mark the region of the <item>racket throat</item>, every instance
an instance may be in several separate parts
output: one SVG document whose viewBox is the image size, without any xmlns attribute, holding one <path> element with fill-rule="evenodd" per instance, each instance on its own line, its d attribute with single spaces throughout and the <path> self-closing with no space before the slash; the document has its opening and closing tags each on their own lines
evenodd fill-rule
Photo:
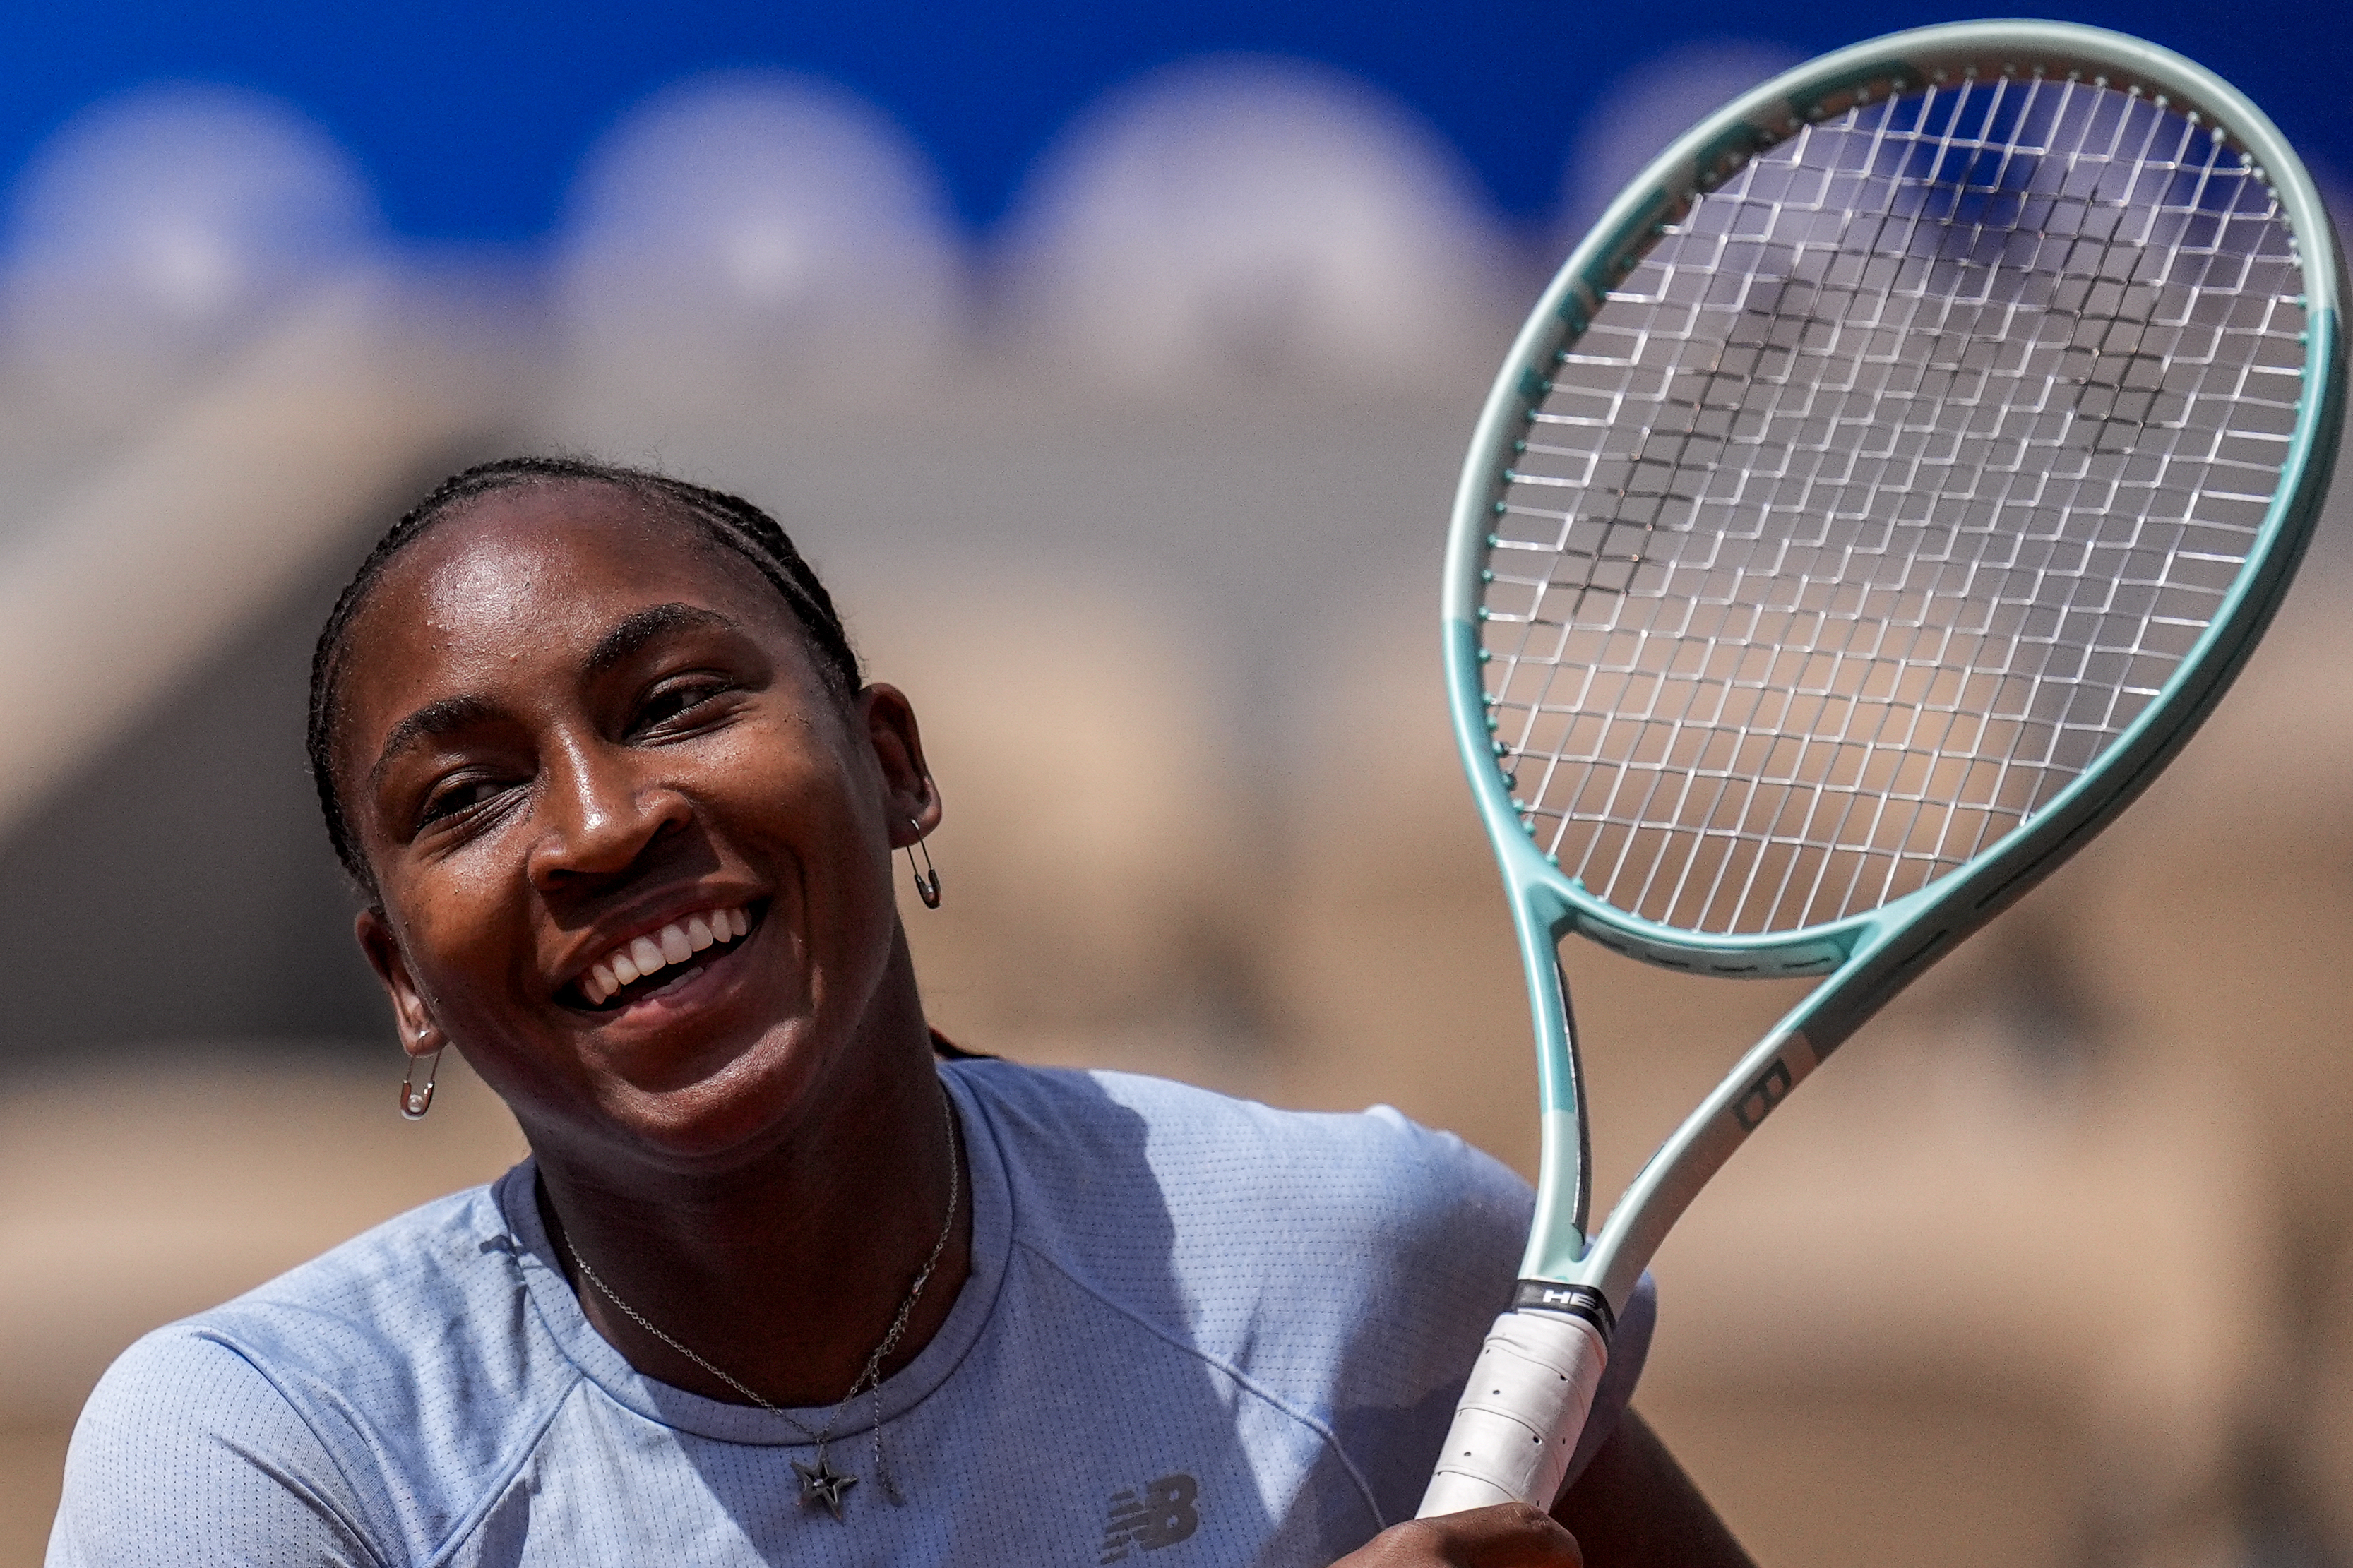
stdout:
<svg viewBox="0 0 2353 1568">
<path fill-rule="evenodd" d="M 1525 1280 L 1564 1280 L 1577 1275 L 1588 1251 L 1589 1143 L 1585 1119 L 1578 1109 L 1546 1109 L 1541 1116 L 1541 1151 L 1535 1216 L 1519 1275 Z"/>
<path fill-rule="evenodd" d="M 1533 900 L 1517 900 L 1538 1063 L 1540 1102 L 1540 1153 L 1535 1222 L 1520 1274 L 1525 1279 L 1569 1279 L 1587 1253 L 1591 1185 L 1591 1143 L 1581 1062 L 1568 984 L 1557 946 L 1572 919 L 1565 906 L 1556 912 L 1528 907 Z"/>
</svg>

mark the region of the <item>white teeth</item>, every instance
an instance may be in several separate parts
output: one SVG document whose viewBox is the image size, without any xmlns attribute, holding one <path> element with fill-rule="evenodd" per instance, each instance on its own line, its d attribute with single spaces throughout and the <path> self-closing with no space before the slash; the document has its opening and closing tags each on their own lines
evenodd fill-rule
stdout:
<svg viewBox="0 0 2353 1568">
<path fill-rule="evenodd" d="M 637 938 L 590 966 L 575 984 L 592 1005 L 602 1004 L 619 989 L 670 965 L 686 962 L 694 952 L 748 935 L 750 924 L 747 913 L 741 908 L 699 913 L 669 924 L 657 932 Z"/>
</svg>

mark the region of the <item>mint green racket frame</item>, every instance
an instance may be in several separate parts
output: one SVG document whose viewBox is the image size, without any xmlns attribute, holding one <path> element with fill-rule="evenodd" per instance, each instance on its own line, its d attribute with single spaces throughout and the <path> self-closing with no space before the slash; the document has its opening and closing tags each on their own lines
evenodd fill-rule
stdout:
<svg viewBox="0 0 2353 1568">
<path fill-rule="evenodd" d="M 2115 32 L 2049 22 L 1995 21 L 1932 26 L 1871 40 L 1813 61 L 1749 92 L 1690 130 L 1641 174 L 1567 261 L 1511 349 L 1477 426 L 1455 499 L 1445 572 L 1445 664 L 1461 758 L 1502 868 L 1526 972 L 1540 1074 L 1542 1150 L 1536 1215 L 1523 1268 L 1522 1305 L 1542 1283 L 1598 1290 L 1615 1317 L 1668 1230 L 1704 1185 L 1797 1084 L 1907 983 L 2079 849 L 2145 788 L 2216 704 L 2264 630 L 2301 558 L 2326 489 L 2344 412 L 2343 267 L 2320 199 L 2300 163 L 2263 113 L 2227 83 L 2177 54 Z M 1689 203 L 1805 125 L 1926 84 L 2029 69 L 2080 70 L 2196 110 L 2267 175 L 2299 246 L 2306 289 L 2304 388 L 2279 485 L 2234 587 L 2160 692 L 2093 763 L 2039 810 L 1960 868 L 1876 910 L 1803 929 L 1757 935 L 1705 933 L 1659 924 L 1604 902 L 1549 861 L 1513 799 L 1482 679 L 1482 593 L 1495 540 L 1491 533 L 1516 452 L 1562 353 L 1583 333 L 1609 293 Z M 1655 1152 L 1596 1236 L 1587 1236 L 1590 1163 L 1581 1078 L 1557 944 L 1571 931 L 1666 968 L 1721 975 L 1826 977 L 1751 1049 Z"/>
</svg>

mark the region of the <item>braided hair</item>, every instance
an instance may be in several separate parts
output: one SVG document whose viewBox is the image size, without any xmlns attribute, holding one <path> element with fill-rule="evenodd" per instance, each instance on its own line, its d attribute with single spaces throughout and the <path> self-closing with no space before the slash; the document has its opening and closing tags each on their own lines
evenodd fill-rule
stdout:
<svg viewBox="0 0 2353 1568">
<path fill-rule="evenodd" d="M 812 647 L 822 680 L 837 699 L 846 702 L 862 683 L 859 661 L 827 589 L 776 521 L 748 500 L 649 470 L 572 458 L 525 456 L 477 464 L 442 481 L 379 539 L 339 597 L 320 635 L 311 665 L 307 734 L 309 765 L 332 845 L 343 867 L 371 895 L 375 879 L 352 839 L 332 770 L 337 710 L 349 626 L 391 560 L 424 532 L 483 497 L 507 489 L 558 484 L 590 484 L 620 489 L 666 514 L 693 524 L 715 542 L 746 558 L 786 602 Z"/>
</svg>

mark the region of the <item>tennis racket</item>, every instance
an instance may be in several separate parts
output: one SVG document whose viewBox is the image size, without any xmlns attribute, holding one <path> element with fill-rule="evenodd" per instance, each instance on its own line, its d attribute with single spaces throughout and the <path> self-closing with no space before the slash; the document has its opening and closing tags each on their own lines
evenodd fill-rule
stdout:
<svg viewBox="0 0 2353 1568">
<path fill-rule="evenodd" d="M 1535 1023 L 1543 1121 L 1536 1214 L 1515 1297 L 1482 1350 L 1421 1509 L 1424 1517 L 1514 1499 L 1552 1503 L 1586 1418 L 1616 1315 L 1671 1226 L 1725 1161 L 1832 1051 L 1903 986 L 2083 846 L 2146 787 L 2216 703 L 2266 626 L 2307 543 L 2339 435 L 2345 372 L 2338 249 L 2309 177 L 2267 120 L 2232 87 L 2179 56 L 2121 35 L 2072 25 L 1989 21 L 1909 30 L 1829 55 L 1754 90 L 1690 130 L 1637 178 L 1567 260 L 1514 345 L 1475 430 L 1453 512 L 1445 574 L 1446 660 L 1456 731 L 1514 913 Z M 1589 1143 L 1559 941 L 1572 930 L 1634 958 L 1705 974 L 1823 977 L 1684 1119 L 1588 1237 Z"/>
</svg>

